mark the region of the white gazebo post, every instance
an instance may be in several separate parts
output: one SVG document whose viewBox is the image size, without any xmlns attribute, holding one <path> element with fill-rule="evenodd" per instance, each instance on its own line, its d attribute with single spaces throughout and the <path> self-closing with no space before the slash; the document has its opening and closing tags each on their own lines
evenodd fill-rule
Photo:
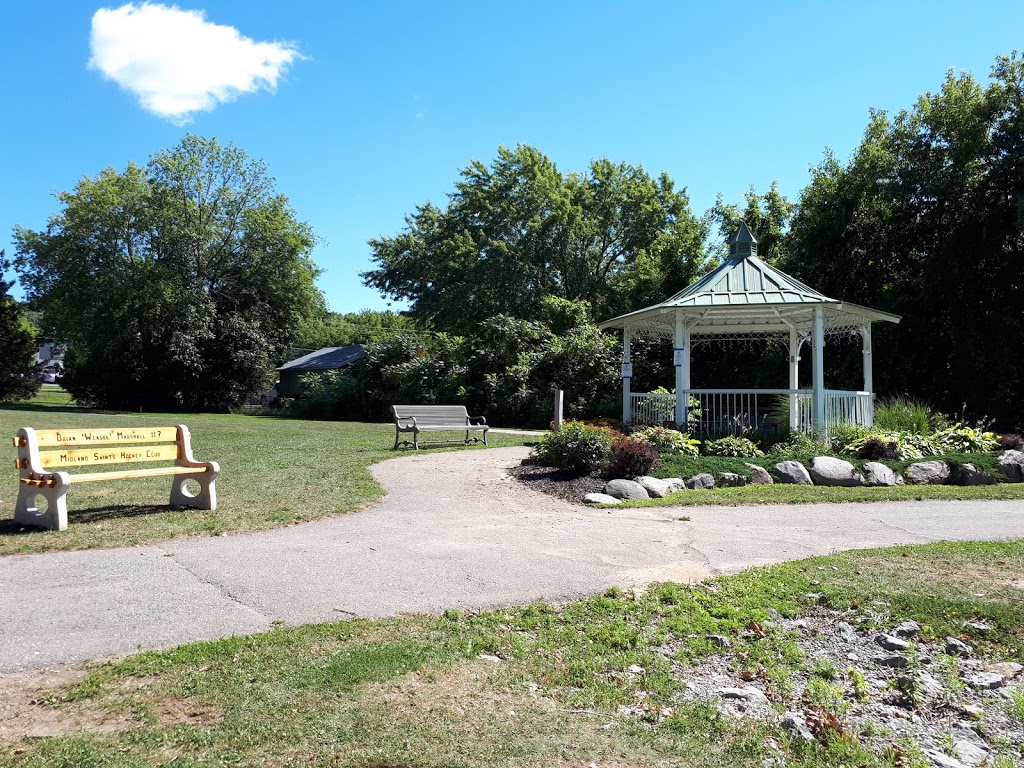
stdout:
<svg viewBox="0 0 1024 768">
<path fill-rule="evenodd" d="M 632 422 L 631 403 L 631 380 L 632 374 L 631 351 L 631 346 L 632 334 L 630 328 L 623 328 L 623 347 L 622 370 L 621 374 L 622 378 L 623 410 L 622 422 L 627 424 Z"/>
<path fill-rule="evenodd" d="M 683 313 L 681 309 L 675 309 L 674 355 L 676 399 L 675 412 L 675 424 L 680 425 L 686 425 L 688 412 L 690 380 L 689 351 L 689 334 L 684 323 Z"/>
<path fill-rule="evenodd" d="M 789 335 L 789 390 L 795 390 L 799 389 L 799 351 L 800 345 L 798 333 L 795 327 L 791 327 Z M 793 392 L 789 395 L 790 407 L 790 429 L 794 431 L 799 427 L 799 396 Z"/>
<path fill-rule="evenodd" d="M 813 382 L 812 386 L 813 418 L 813 429 L 816 434 L 823 435 L 826 430 L 825 413 L 824 376 L 823 358 L 824 350 L 824 314 L 821 306 L 816 306 L 814 310 L 813 335 Z"/>
<path fill-rule="evenodd" d="M 873 389 L 872 344 L 871 328 L 870 324 L 866 324 L 861 330 L 862 342 L 863 376 L 863 391 L 869 394 L 869 398 L 872 397 Z M 865 405 L 866 412 L 863 421 L 869 426 L 873 426 L 873 402 L 870 398 Z"/>
</svg>

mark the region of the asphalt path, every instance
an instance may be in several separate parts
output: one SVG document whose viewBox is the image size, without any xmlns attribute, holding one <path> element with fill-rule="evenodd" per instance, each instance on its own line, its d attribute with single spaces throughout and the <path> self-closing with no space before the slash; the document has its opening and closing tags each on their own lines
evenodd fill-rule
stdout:
<svg viewBox="0 0 1024 768">
<path fill-rule="evenodd" d="M 357 513 L 270 531 L 221 537 L 183 539 L 142 547 L 0 557 L 0 672 L 18 671 L 269 629 L 277 622 L 292 624 L 522 604 L 537 600 L 557 602 L 597 592 L 613 585 L 635 587 L 666 580 L 689 582 L 758 565 L 848 549 L 949 540 L 990 540 L 1024 537 L 1024 503 L 1017 501 L 945 501 L 629 509 L 597 509 L 568 504 L 521 486 L 505 473 L 527 453 L 525 448 L 498 449 L 405 456 L 378 464 L 371 469 L 388 494 L 380 503 Z"/>
</svg>

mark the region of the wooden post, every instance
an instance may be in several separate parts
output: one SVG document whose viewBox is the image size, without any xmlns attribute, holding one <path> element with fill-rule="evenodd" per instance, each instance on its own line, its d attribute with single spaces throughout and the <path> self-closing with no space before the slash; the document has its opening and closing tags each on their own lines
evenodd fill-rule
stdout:
<svg viewBox="0 0 1024 768">
<path fill-rule="evenodd" d="M 827 430 L 826 419 L 823 360 L 824 344 L 824 323 L 822 307 L 818 306 L 814 310 L 813 345 L 813 426 L 815 434 L 819 436 L 824 436 Z"/>
<path fill-rule="evenodd" d="M 622 382 L 623 401 L 622 420 L 624 424 L 628 424 L 632 422 L 631 404 L 631 378 L 632 374 L 631 365 L 631 341 L 632 335 L 630 329 L 624 327 L 623 334 Z"/>
<path fill-rule="evenodd" d="M 559 430 L 563 422 L 563 416 L 564 394 L 563 390 L 559 389 L 555 391 L 554 400 L 554 419 L 553 424 L 554 430 Z"/>
</svg>

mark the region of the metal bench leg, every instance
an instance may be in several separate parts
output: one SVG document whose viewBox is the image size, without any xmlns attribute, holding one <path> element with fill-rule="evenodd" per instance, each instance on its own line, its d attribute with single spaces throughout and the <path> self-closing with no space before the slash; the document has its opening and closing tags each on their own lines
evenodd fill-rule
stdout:
<svg viewBox="0 0 1024 768">
<path fill-rule="evenodd" d="M 414 431 L 413 433 L 414 437 L 413 444 L 414 450 L 418 450 L 418 431 Z"/>
<path fill-rule="evenodd" d="M 393 450 L 397 450 L 399 443 L 400 432 L 397 426 L 396 425 L 396 429 L 395 442 L 393 448 Z"/>
<path fill-rule="evenodd" d="M 67 485 L 61 485 L 50 487 L 41 487 L 22 484 L 21 483 L 13 517 L 16 522 L 62 531 L 67 529 L 68 525 L 67 506 L 66 499 Z M 43 496 L 47 503 L 47 512 L 40 512 L 36 503 L 38 496 Z"/>
</svg>

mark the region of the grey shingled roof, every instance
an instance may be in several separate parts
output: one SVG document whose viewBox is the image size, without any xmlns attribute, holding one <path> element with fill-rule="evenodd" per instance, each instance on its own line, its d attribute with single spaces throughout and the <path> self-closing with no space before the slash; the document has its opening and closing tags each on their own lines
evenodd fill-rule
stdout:
<svg viewBox="0 0 1024 768">
<path fill-rule="evenodd" d="M 341 347 L 324 348 L 290 361 L 277 368 L 278 371 L 294 371 L 299 372 L 329 370 L 341 368 L 363 357 L 365 353 L 361 345 L 350 345 Z"/>
</svg>

